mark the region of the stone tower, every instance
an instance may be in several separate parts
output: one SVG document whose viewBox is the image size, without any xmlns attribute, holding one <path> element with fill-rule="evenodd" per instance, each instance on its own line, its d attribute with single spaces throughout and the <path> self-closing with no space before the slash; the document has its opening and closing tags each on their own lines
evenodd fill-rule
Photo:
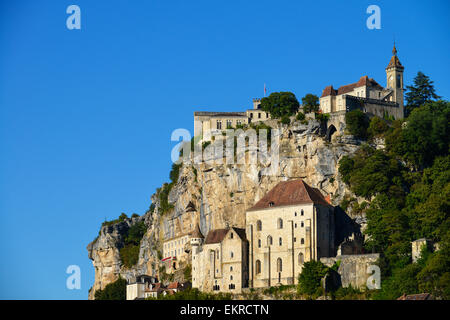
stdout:
<svg viewBox="0 0 450 320">
<path fill-rule="evenodd" d="M 392 52 L 393 56 L 392 56 L 388 65 L 385 70 L 386 70 L 386 74 L 387 78 L 386 87 L 393 90 L 391 101 L 397 102 L 402 110 L 403 112 L 404 107 L 404 103 L 403 74 L 404 68 L 400 62 L 397 56 L 397 51 L 394 42 L 394 46 Z"/>
</svg>

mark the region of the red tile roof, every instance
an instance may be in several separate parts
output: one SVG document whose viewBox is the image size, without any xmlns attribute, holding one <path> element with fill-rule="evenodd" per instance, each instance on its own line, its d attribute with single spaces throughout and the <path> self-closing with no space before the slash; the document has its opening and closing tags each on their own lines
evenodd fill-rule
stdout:
<svg viewBox="0 0 450 320">
<path fill-rule="evenodd" d="M 336 91 L 333 87 L 334 86 L 328 86 L 324 89 L 321 97 L 325 97 L 331 95 L 339 95 L 347 93 L 352 91 L 356 88 L 364 86 L 377 87 L 382 90 L 382 86 L 377 83 L 374 79 L 370 78 L 366 75 L 367 76 L 362 76 L 357 82 L 339 87 Z"/>
<path fill-rule="evenodd" d="M 245 230 L 240 228 L 233 227 L 230 229 L 231 228 L 223 229 L 217 229 L 209 231 L 205 241 L 205 244 L 219 243 L 223 241 L 223 240 L 227 234 L 231 229 L 235 231 L 238 236 L 244 241 L 246 240 Z"/>
<path fill-rule="evenodd" d="M 434 298 L 431 294 L 427 293 L 424 293 L 420 294 L 416 294 L 408 295 L 404 294 L 397 299 L 398 300 L 433 300 Z"/>
<path fill-rule="evenodd" d="M 319 190 L 308 185 L 303 180 L 299 179 L 300 180 L 295 180 L 280 182 L 252 207 L 246 211 L 251 211 L 264 209 L 272 207 L 285 206 L 289 205 L 313 203 L 328 206 L 330 205 L 325 199 Z"/>
<path fill-rule="evenodd" d="M 168 285 L 167 289 L 176 289 L 182 286 L 181 285 L 179 282 L 172 282 Z"/>
<path fill-rule="evenodd" d="M 333 87 L 332 85 L 328 86 L 323 90 L 321 97 L 324 97 L 332 95 L 334 96 L 338 93 L 337 92 Z"/>
</svg>

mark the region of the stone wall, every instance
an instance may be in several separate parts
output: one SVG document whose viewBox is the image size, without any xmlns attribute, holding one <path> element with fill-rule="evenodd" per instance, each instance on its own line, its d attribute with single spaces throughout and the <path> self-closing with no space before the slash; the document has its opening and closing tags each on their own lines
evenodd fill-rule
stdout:
<svg viewBox="0 0 450 320">
<path fill-rule="evenodd" d="M 375 99 L 356 97 L 348 95 L 345 95 L 344 99 L 346 107 L 347 112 L 357 109 L 359 109 L 365 113 L 383 118 L 386 114 L 395 118 L 396 119 L 404 119 L 404 109 L 395 102 L 383 101 Z"/>
<path fill-rule="evenodd" d="M 338 272 L 341 278 L 341 282 L 343 287 L 347 287 L 350 285 L 355 288 L 359 288 L 362 289 L 366 287 L 366 283 L 368 278 L 371 274 L 366 273 L 370 265 L 374 265 L 379 258 L 379 254 L 377 253 L 375 254 L 349 255 L 343 255 L 330 258 L 321 258 L 320 261 L 329 267 L 338 261 L 340 261 Z"/>
</svg>

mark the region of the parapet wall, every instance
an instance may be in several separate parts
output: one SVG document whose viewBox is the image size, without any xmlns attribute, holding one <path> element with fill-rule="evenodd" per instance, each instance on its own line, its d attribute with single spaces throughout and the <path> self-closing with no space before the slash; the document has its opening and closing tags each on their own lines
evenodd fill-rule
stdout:
<svg viewBox="0 0 450 320">
<path fill-rule="evenodd" d="M 338 261 L 340 261 L 338 272 L 341 277 L 341 282 L 343 287 L 347 287 L 350 285 L 355 288 L 359 288 L 362 289 L 366 287 L 367 280 L 371 273 L 367 273 L 369 266 L 374 265 L 379 258 L 380 254 L 376 253 L 374 254 L 350 255 L 342 255 L 334 257 L 326 258 L 321 258 L 320 261 L 329 267 Z"/>
<path fill-rule="evenodd" d="M 403 107 L 399 106 L 399 104 L 395 102 L 385 101 L 374 99 L 369 98 L 357 97 L 349 95 L 344 95 L 344 101 L 347 113 L 348 112 L 356 109 L 360 109 L 365 113 L 371 114 L 383 118 L 386 114 L 395 118 L 396 119 L 402 119 L 404 116 L 403 112 Z"/>
</svg>

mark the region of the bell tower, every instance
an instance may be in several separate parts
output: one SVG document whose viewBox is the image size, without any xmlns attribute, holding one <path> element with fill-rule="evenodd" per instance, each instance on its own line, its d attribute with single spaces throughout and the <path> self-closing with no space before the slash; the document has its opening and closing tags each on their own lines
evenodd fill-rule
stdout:
<svg viewBox="0 0 450 320">
<path fill-rule="evenodd" d="M 400 62 L 397 56 L 397 50 L 394 42 L 394 46 L 392 52 L 392 56 L 388 65 L 385 70 L 386 70 L 386 74 L 387 78 L 386 87 L 393 90 L 393 93 L 391 97 L 391 101 L 399 103 L 400 108 L 404 109 L 404 97 L 403 78 L 403 74 L 404 68 Z"/>
</svg>

